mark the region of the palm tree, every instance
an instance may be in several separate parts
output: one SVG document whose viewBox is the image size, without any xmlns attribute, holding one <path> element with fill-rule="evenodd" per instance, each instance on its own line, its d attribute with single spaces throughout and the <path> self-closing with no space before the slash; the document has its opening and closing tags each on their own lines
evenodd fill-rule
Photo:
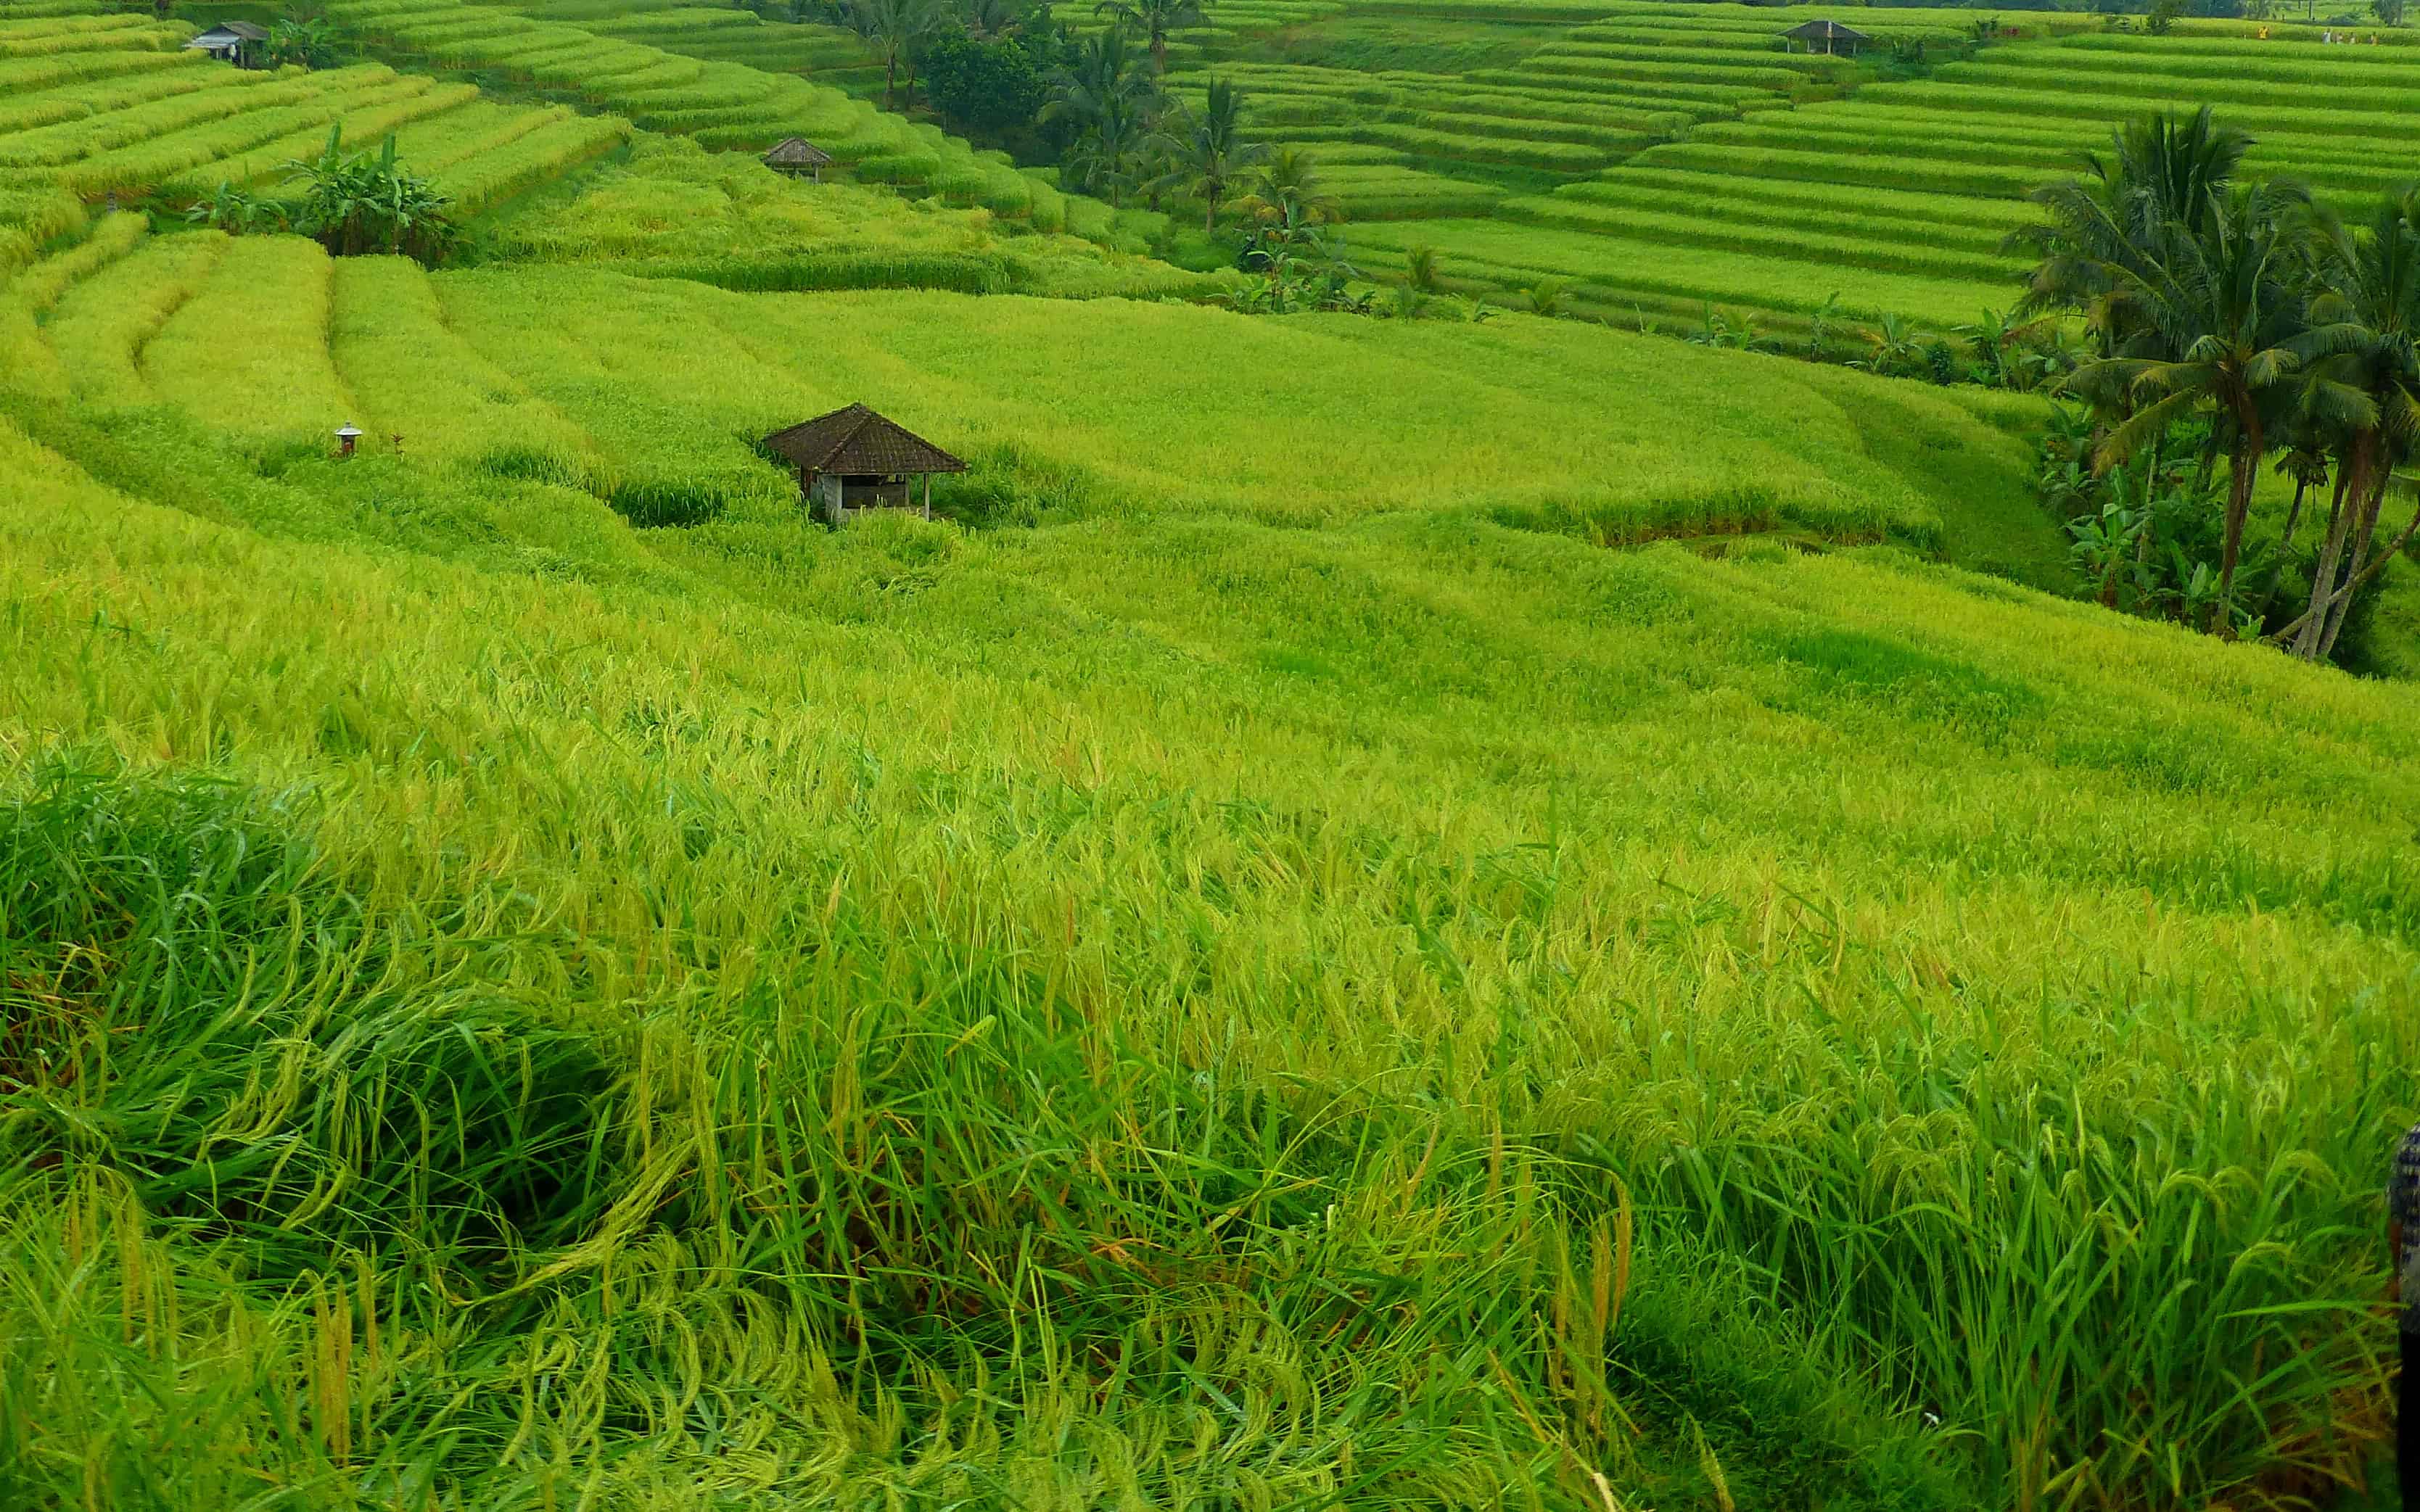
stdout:
<svg viewBox="0 0 2420 1512">
<path fill-rule="evenodd" d="M 2241 130 L 2217 126 L 2209 106 L 2188 118 L 2164 116 L 2135 119 L 2112 131 L 2112 154 L 2084 153 L 2081 160 L 2088 177 L 2046 186 L 2028 196 L 2047 213 L 2043 222 L 2010 234 L 2006 250 L 2033 253 L 2039 259 L 2014 314 L 2021 317 L 2063 312 L 2082 314 L 2096 337 L 2101 357 L 2177 355 L 2128 349 L 2142 328 L 2128 307 L 2123 269 L 2141 270 L 2155 242 L 2173 225 L 2197 236 L 2208 230 L 2211 208 L 2230 183 L 2254 139 Z"/>
<path fill-rule="evenodd" d="M 1289 147 L 1274 150 L 1255 180 L 1253 191 L 1243 203 L 1257 220 L 1265 223 L 1286 223 L 1309 225 L 1341 222 L 1345 218 L 1340 202 L 1326 189 L 1316 169 L 1315 159 L 1300 148 Z"/>
<path fill-rule="evenodd" d="M 2302 200 L 2298 191 L 2263 189 L 2209 195 L 2201 215 L 2152 226 L 2139 255 L 2105 265 L 2114 276 L 2108 297 L 2140 327 L 2128 345 L 2176 355 L 2103 357 L 2084 371 L 2114 381 L 2139 407 L 2102 441 L 2095 459 L 2104 468 L 2153 441 L 2191 412 L 2211 413 L 2232 469 L 2211 628 L 2225 628 L 2259 460 L 2267 452 L 2267 431 L 2292 394 L 2288 379 L 2304 365 L 2306 346 L 2297 262 L 2301 250 L 2288 213 Z"/>
<path fill-rule="evenodd" d="M 1243 93 L 1227 81 L 1212 79 L 1207 87 L 1204 108 L 1199 116 L 1185 111 L 1179 124 L 1182 172 L 1187 191 L 1204 200 L 1204 232 L 1215 231 L 1218 210 L 1245 169 L 1260 165 L 1269 158 L 1267 146 L 1243 140 Z"/>
<path fill-rule="evenodd" d="M 1056 93 L 1041 113 L 1042 121 L 1065 120 L 1078 129 L 1077 140 L 1069 148 L 1063 164 L 1085 189 L 1105 189 L 1114 206 L 1136 179 L 1134 169 L 1156 126 L 1163 103 L 1156 84 L 1139 68 L 1124 31 L 1112 28 L 1084 39 L 1073 65 L 1056 76 Z"/>
<path fill-rule="evenodd" d="M 916 42 L 935 29 L 942 15 L 935 0 L 845 0 L 849 28 L 873 44 L 882 56 L 886 69 L 884 109 L 895 109 L 899 63 Z"/>
<path fill-rule="evenodd" d="M 2420 450 L 2420 190 L 2384 197 L 2363 228 L 2331 224 L 2319 241 L 2316 271 L 2324 288 L 2311 303 L 2308 345 L 2323 353 L 2306 388 L 2305 408 L 2343 438 L 2339 487 L 2316 566 L 2309 608 L 2277 638 L 2308 660 L 2331 654 L 2352 599 L 2420 527 L 2420 519 L 2385 551 L 2370 554 L 2386 491 L 2397 467 Z"/>
<path fill-rule="evenodd" d="M 970 37 L 979 40 L 1002 39 L 1022 30 L 1024 11 L 1019 0 L 965 0 L 961 19 Z"/>
<path fill-rule="evenodd" d="M 1165 74 L 1167 66 L 1167 37 L 1172 31 L 1203 24 L 1206 20 L 1203 8 L 1208 0 L 1098 0 L 1094 13 L 1110 15 L 1121 26 L 1130 28 L 1143 35 L 1154 61 L 1155 73 Z"/>
</svg>

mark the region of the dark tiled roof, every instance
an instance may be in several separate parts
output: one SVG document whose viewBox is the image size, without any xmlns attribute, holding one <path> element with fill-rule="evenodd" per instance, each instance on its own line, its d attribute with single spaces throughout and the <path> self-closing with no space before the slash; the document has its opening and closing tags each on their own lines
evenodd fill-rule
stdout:
<svg viewBox="0 0 2420 1512">
<path fill-rule="evenodd" d="M 248 21 L 236 20 L 218 23 L 195 36 L 188 45 L 204 44 L 214 39 L 222 39 L 256 42 L 265 41 L 269 35 L 267 29 Z"/>
<path fill-rule="evenodd" d="M 763 445 L 811 472 L 850 475 L 964 471 L 968 464 L 861 404 L 854 404 L 765 437 Z"/>
<path fill-rule="evenodd" d="M 778 144 L 767 153 L 764 162 L 772 166 L 819 166 L 829 164 L 833 161 L 830 154 L 803 138 L 791 137 Z"/>
<path fill-rule="evenodd" d="M 1872 41 L 1872 37 L 1833 21 L 1825 19 L 1807 22 L 1782 34 L 1789 38 L 1811 40 L 1850 40 L 1861 42 Z"/>
</svg>

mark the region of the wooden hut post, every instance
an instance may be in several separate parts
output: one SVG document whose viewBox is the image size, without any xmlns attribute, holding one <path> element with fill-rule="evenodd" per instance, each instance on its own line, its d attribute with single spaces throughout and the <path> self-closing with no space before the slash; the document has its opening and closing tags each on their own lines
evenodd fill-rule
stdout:
<svg viewBox="0 0 2420 1512">
<path fill-rule="evenodd" d="M 923 517 L 928 520 L 932 517 L 931 501 L 931 482 L 933 474 L 929 472 L 923 473 Z"/>
</svg>

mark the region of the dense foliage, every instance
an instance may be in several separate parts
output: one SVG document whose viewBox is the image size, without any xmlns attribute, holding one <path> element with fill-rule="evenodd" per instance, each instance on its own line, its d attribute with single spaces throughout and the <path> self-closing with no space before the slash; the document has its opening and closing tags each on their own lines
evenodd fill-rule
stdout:
<svg viewBox="0 0 2420 1512">
<path fill-rule="evenodd" d="M 2092 177 L 2050 187 L 2037 196 L 2051 219 L 2021 239 L 2043 254 L 2026 299 L 2032 308 L 2080 314 L 2096 349 L 2066 386 L 2093 399 L 2102 424 L 2090 458 L 2103 478 L 2081 501 L 2100 505 L 2083 538 L 2111 602 L 2126 557 L 2149 558 L 2160 514 L 2160 456 L 2182 421 L 2203 415 L 2203 475 L 2223 455 L 2228 471 L 2210 563 L 2178 555 L 2182 580 L 2174 598 L 2196 624 L 2230 635 L 2266 632 L 2307 659 L 2332 652 L 2358 595 L 2420 532 L 2420 511 L 2401 531 L 2379 532 L 2387 495 L 2420 440 L 2420 194 L 2389 194 L 2362 224 L 2343 224 L 2292 181 L 2237 182 L 2249 136 L 2217 124 L 2207 106 L 2195 117 L 2148 117 L 2118 131 L 2109 158 L 2092 160 Z M 2309 458 L 2279 553 L 2293 551 L 2304 492 L 2332 466 L 2336 477 L 2304 609 L 2273 626 L 2238 594 L 2246 528 L 2263 459 L 2280 450 Z M 2140 454 L 2149 459 L 2135 476 L 2108 471 Z"/>
<path fill-rule="evenodd" d="M 970 37 L 939 39 L 925 49 L 922 65 L 926 93 L 937 110 L 954 125 L 980 131 L 1005 132 L 1032 124 L 1048 99 L 1047 82 L 1027 49 L 1006 41 L 981 41 Z"/>
</svg>

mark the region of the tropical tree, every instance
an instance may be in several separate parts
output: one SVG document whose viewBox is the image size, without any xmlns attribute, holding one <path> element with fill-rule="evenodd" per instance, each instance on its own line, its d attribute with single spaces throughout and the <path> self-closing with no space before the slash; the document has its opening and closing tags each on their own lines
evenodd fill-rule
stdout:
<svg viewBox="0 0 2420 1512">
<path fill-rule="evenodd" d="M 2231 467 L 2211 628 L 2225 630 L 2259 461 L 2266 455 L 2268 428 L 2293 396 L 2288 379 L 2303 366 L 2305 352 L 2304 297 L 2297 279 L 2303 244 L 2288 212 L 2304 198 L 2294 191 L 2265 187 L 2209 195 L 2197 221 L 2176 220 L 2153 226 L 2140 254 L 2114 266 L 2113 294 L 2138 326 L 2133 342 L 2174 356 L 2118 356 L 2090 364 L 2139 405 L 2102 443 L 2097 459 L 2104 466 L 2129 456 L 2192 414 L 2209 413 Z"/>
<path fill-rule="evenodd" d="M 1078 134 L 1063 159 L 1063 167 L 1078 187 L 1107 194 L 1114 206 L 1136 185 L 1150 140 L 1156 132 L 1165 103 L 1154 80 L 1142 69 L 1124 31 L 1113 27 L 1085 39 L 1073 62 L 1057 75 L 1054 96 L 1040 113 L 1042 121 L 1065 121 Z"/>
<path fill-rule="evenodd" d="M 1243 205 L 1257 222 L 1311 224 L 1334 224 L 1344 219 L 1342 206 L 1319 176 L 1314 158 L 1300 148 L 1289 147 L 1277 148 L 1268 157 Z"/>
<path fill-rule="evenodd" d="M 1098 0 L 1094 13 L 1110 16 L 1120 26 L 1140 33 L 1146 41 L 1156 73 L 1164 75 L 1167 66 L 1167 39 L 1170 33 L 1205 23 L 1204 7 L 1208 0 Z"/>
<path fill-rule="evenodd" d="M 2385 196 L 2363 227 L 2331 224 L 2319 240 L 2314 270 L 2320 288 L 2311 302 L 2307 345 L 2322 353 L 2304 387 L 2304 409 L 2340 437 L 2340 482 L 2315 567 L 2310 602 L 2304 615 L 2276 636 L 2298 655 L 2313 660 L 2332 654 L 2353 598 L 2420 530 L 2420 516 L 2390 547 L 2371 554 L 2386 494 L 2398 468 L 2420 451 L 2420 190 Z"/>
<path fill-rule="evenodd" d="M 287 18 L 272 23 L 263 48 L 264 59 L 271 67 L 290 66 L 318 69 L 335 62 L 335 33 L 331 23 L 322 18 L 302 19 Z"/>
<path fill-rule="evenodd" d="M 1204 201 L 1204 231 L 1215 231 L 1219 207 L 1231 194 L 1243 173 L 1268 161 L 1268 147 L 1244 139 L 1243 93 L 1229 81 L 1213 79 L 1207 86 L 1203 109 L 1198 116 L 1187 111 L 1182 114 L 1175 135 L 1179 147 L 1179 160 L 1187 192 Z"/>
<path fill-rule="evenodd" d="M 2080 157 L 2085 175 L 2040 188 L 2028 197 L 2046 213 L 2043 220 L 2009 237 L 2009 251 L 2033 254 L 2038 259 L 2014 314 L 2021 318 L 2061 313 L 2081 314 L 2098 344 L 2097 356 L 2172 357 L 2176 353 L 2136 349 L 2148 328 L 2129 304 L 2133 288 L 2123 273 L 2147 270 L 2159 243 L 2178 227 L 2198 236 L 2253 143 L 2247 132 L 2218 125 L 2207 105 L 2190 117 L 2154 116 L 2131 121 L 2114 129 L 2109 156 L 2088 151 Z"/>
<path fill-rule="evenodd" d="M 275 199 L 263 197 L 240 185 L 223 180 L 210 198 L 189 207 L 184 214 L 187 222 L 237 235 L 280 231 L 287 228 L 285 208 Z"/>
<path fill-rule="evenodd" d="M 982 40 L 962 37 L 942 37 L 923 51 L 921 70 L 928 101 L 955 126 L 994 133 L 1029 127 L 1049 97 L 1049 87 L 1024 49 L 1008 42 Z"/>
<path fill-rule="evenodd" d="M 302 190 L 291 216 L 293 230 L 319 240 L 332 255 L 400 254 L 434 265 L 452 248 L 458 233 L 448 214 L 450 200 L 397 162 L 396 137 L 389 135 L 379 154 L 344 152 L 340 126 L 332 129 L 322 152 L 314 160 L 289 162 L 288 183 Z"/>
<path fill-rule="evenodd" d="M 963 0 L 959 17 L 969 36 L 978 40 L 1000 40 L 1015 35 L 1023 28 L 1026 12 L 1020 0 Z"/>
<path fill-rule="evenodd" d="M 885 70 L 884 109 L 896 109 L 899 68 L 921 39 L 937 30 L 944 15 L 936 0 L 846 0 L 848 27 L 873 45 L 883 60 Z"/>
</svg>

